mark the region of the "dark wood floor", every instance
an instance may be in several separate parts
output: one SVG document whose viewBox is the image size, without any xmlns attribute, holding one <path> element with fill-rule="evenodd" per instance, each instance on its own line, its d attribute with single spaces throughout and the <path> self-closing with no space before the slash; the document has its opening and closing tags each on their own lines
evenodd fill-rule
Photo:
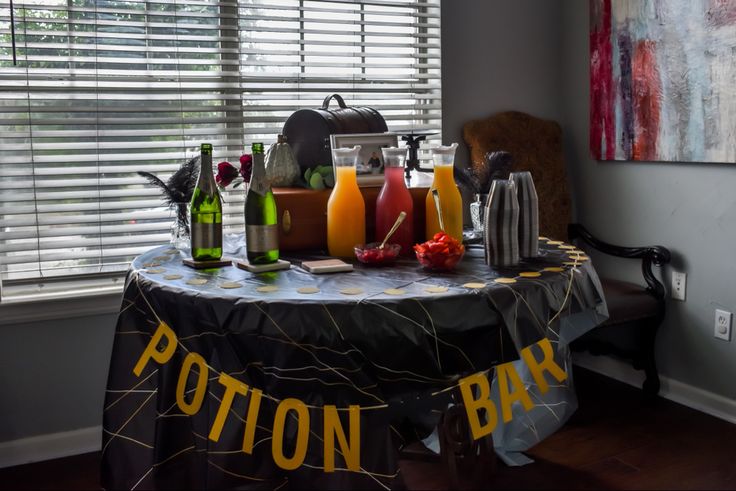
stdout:
<svg viewBox="0 0 736 491">
<path fill-rule="evenodd" d="M 575 378 L 581 407 L 564 428 L 527 453 L 537 462 L 520 468 L 508 468 L 501 464 L 488 487 L 506 489 L 601 489 L 736 489 L 736 426 L 662 399 L 646 404 L 637 390 L 576 367 Z M 99 489 L 99 453 L 79 456 L 0 470 L 0 489 Z M 447 489 L 449 483 L 443 469 L 436 464 L 406 461 L 401 466 L 408 489 Z"/>
</svg>

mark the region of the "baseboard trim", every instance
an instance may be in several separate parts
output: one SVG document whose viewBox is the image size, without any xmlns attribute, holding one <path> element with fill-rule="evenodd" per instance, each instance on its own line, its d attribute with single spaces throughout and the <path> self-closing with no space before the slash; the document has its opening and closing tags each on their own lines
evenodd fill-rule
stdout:
<svg viewBox="0 0 736 491">
<path fill-rule="evenodd" d="M 101 449 L 102 429 L 101 425 L 71 431 L 48 434 L 4 442 L 0 442 L 0 468 L 8 467 L 49 460 L 98 451 Z"/>
<path fill-rule="evenodd" d="M 702 412 L 731 423 L 736 424 L 736 401 L 685 383 L 660 375 L 661 388 L 659 395 L 664 398 Z M 643 372 L 639 371 L 622 361 L 606 356 L 594 356 L 587 353 L 573 353 L 573 360 L 574 364 L 621 382 L 640 388 L 645 378 Z"/>
</svg>

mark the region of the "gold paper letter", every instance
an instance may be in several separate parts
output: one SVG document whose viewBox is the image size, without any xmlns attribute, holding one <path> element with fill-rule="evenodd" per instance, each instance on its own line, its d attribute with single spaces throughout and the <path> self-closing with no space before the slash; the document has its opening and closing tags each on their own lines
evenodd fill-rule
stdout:
<svg viewBox="0 0 736 491">
<path fill-rule="evenodd" d="M 460 386 L 463 402 L 465 406 L 472 434 L 475 440 L 479 439 L 493 432 L 497 424 L 498 417 L 496 408 L 494 404 L 490 399 L 490 387 L 487 377 L 482 373 L 477 373 L 460 380 Z M 485 425 L 481 425 L 478 411 L 485 408 L 488 420 Z M 475 399 L 473 393 L 472 385 L 477 385 L 479 389 L 479 397 Z"/>
<path fill-rule="evenodd" d="M 272 455 L 275 463 L 281 468 L 285 470 L 293 470 L 299 467 L 303 462 L 306 455 L 309 432 L 309 413 L 307 408 L 304 403 L 296 399 L 289 398 L 281 401 L 278 406 L 274 417 L 272 441 Z M 296 411 L 298 424 L 297 433 L 296 446 L 294 454 L 291 458 L 286 458 L 283 453 L 283 436 L 286 416 L 290 410 Z"/>
<path fill-rule="evenodd" d="M 177 345 L 177 337 L 171 328 L 163 322 L 161 322 L 146 348 L 139 359 L 134 368 L 133 372 L 136 376 L 140 376 L 148 361 L 152 358 L 160 364 L 164 364 L 170 360 L 174 353 Z M 167 337 L 167 343 L 162 352 L 156 349 L 163 337 Z"/>
<path fill-rule="evenodd" d="M 194 352 L 190 352 L 184 359 L 179 376 L 176 391 L 176 402 L 182 412 L 189 415 L 193 415 L 197 413 L 202 405 L 207 386 L 208 372 L 208 368 L 205 361 L 202 356 Z M 197 365 L 198 376 L 194 394 L 191 403 L 187 403 L 185 399 L 185 393 L 188 379 L 193 364 Z"/>
<path fill-rule="evenodd" d="M 248 390 L 248 386 L 234 378 L 224 373 L 221 373 L 218 381 L 226 388 L 224 393 L 209 435 L 209 439 L 216 442 L 219 440 L 222 430 L 236 393 L 245 396 Z"/>
<path fill-rule="evenodd" d="M 541 363 L 538 363 L 531 352 L 531 346 L 524 348 L 521 352 L 522 357 L 528 366 L 531 373 L 542 395 L 549 390 L 549 385 L 545 379 L 543 371 L 547 371 L 559 382 L 566 380 L 567 376 L 565 371 L 554 361 L 554 356 L 551 344 L 549 339 L 545 338 L 537 343 L 543 351 L 543 359 Z"/>
<path fill-rule="evenodd" d="M 516 401 L 521 401 L 525 411 L 531 410 L 534 406 L 519 376 L 512 363 L 505 363 L 496 367 L 503 421 L 508 423 L 512 418 L 511 405 Z M 509 392 L 509 379 L 514 388 L 514 392 Z"/>
<path fill-rule="evenodd" d="M 254 437 L 262 394 L 262 390 L 251 388 L 249 405 L 245 424 L 245 428 L 242 448 L 245 453 L 251 454 L 254 446 Z"/>
<path fill-rule="evenodd" d="M 334 437 L 336 436 L 348 469 L 355 472 L 360 471 L 360 407 L 352 404 L 349 408 L 349 422 L 350 444 L 348 445 L 344 430 L 339 417 L 337 409 L 334 405 L 326 405 L 324 408 L 324 468 L 325 472 L 335 472 L 335 446 Z"/>
</svg>

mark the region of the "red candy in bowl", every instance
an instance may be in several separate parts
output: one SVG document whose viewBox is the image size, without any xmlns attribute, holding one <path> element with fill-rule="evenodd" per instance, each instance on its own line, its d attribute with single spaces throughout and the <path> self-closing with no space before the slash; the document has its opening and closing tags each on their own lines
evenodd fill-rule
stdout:
<svg viewBox="0 0 736 491">
<path fill-rule="evenodd" d="M 354 249 L 356 257 L 360 262 L 371 265 L 383 265 L 393 263 L 399 254 L 401 247 L 399 244 L 394 244 L 386 243 L 382 249 L 379 242 L 376 242 L 357 246 Z"/>
<path fill-rule="evenodd" d="M 462 258 L 465 251 L 465 247 L 461 242 L 449 235 L 443 232 L 438 232 L 432 239 L 420 244 L 415 244 L 414 249 L 418 261 L 427 269 L 439 271 L 447 271 L 453 269 Z"/>
</svg>

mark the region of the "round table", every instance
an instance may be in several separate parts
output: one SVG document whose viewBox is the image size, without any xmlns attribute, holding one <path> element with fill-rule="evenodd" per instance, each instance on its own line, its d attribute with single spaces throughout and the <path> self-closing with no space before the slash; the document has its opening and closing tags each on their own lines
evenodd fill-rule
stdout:
<svg viewBox="0 0 736 491">
<path fill-rule="evenodd" d="M 304 257 L 293 257 L 290 270 L 255 274 L 233 267 L 197 271 L 182 264 L 184 253 L 164 245 L 133 260 L 117 325 L 104 411 L 103 485 L 107 488 L 278 486 L 288 481 L 297 487 L 392 487 L 398 478 L 397 439 L 401 438 L 400 421 L 446 403 L 431 395 L 456 383 L 459 378 L 519 358 L 520 350 L 545 338 L 557 343 L 564 318 L 593 310 L 605 315 L 605 304 L 598 279 L 587 257 L 573 246 L 541 238 L 539 257 L 522 261 L 517 267 L 497 269 L 485 266 L 482 248 L 469 247 L 462 262 L 450 273 L 431 273 L 407 258 L 388 268 L 370 268 L 356 262 L 354 272 L 314 276 L 297 266 Z M 273 465 L 269 423 L 258 424 L 252 456 L 240 452 L 248 398 L 236 398 L 217 443 L 207 437 L 224 392 L 216 374 L 225 373 L 264 393 L 258 422 L 272 420 L 279 401 L 296 397 L 309 407 L 311 430 L 306 458 L 301 468 L 287 472 Z M 325 404 L 344 408 L 361 405 L 361 473 L 339 470 L 331 474 L 323 472 L 321 409 Z M 190 351 L 203 356 L 211 370 L 203 406 L 194 416 L 185 415 L 177 408 L 175 391 L 183 360 Z M 151 360 L 137 377 L 132 371 L 161 322 L 173 329 L 179 342 L 170 360 L 161 365 Z M 287 424 L 283 444 L 289 449 L 296 430 Z M 197 377 L 189 373 L 192 388 Z"/>
</svg>

